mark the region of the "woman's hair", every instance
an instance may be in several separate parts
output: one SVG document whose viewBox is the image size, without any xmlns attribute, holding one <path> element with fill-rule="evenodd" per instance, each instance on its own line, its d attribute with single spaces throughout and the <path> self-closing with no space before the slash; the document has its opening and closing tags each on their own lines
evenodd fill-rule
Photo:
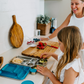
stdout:
<svg viewBox="0 0 84 84">
<path fill-rule="evenodd" d="M 82 11 L 83 13 L 83 17 L 84 15 L 84 6 Z M 73 11 L 71 9 L 71 14 L 73 14 Z M 83 2 L 84 2 L 84 0 L 79 0 Z"/>
<path fill-rule="evenodd" d="M 58 32 L 57 36 L 60 42 L 61 41 L 63 43 L 64 47 L 64 54 L 60 60 L 59 61 L 58 65 L 57 66 L 56 77 L 59 81 L 60 77 L 60 73 L 61 71 L 65 66 L 67 64 L 74 60 L 78 55 L 78 53 L 82 45 L 82 39 L 81 34 L 78 27 L 74 26 L 67 26 L 69 27 L 65 27 Z"/>
</svg>

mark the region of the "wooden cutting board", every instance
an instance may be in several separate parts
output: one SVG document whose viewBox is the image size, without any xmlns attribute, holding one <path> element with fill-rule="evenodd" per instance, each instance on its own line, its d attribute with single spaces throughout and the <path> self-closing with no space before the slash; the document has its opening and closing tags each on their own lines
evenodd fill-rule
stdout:
<svg viewBox="0 0 84 84">
<path fill-rule="evenodd" d="M 18 48 L 22 45 L 24 37 L 22 28 L 21 27 L 16 21 L 16 16 L 14 15 L 12 16 L 13 20 L 13 25 L 10 30 L 9 35 L 10 41 L 13 47 Z"/>
<path fill-rule="evenodd" d="M 45 49 L 37 49 L 37 47 L 30 47 L 23 51 L 22 52 L 23 55 L 27 56 L 40 57 L 41 54 L 45 52 L 53 52 L 53 53 L 58 49 L 54 48 L 50 47 L 51 46 L 46 46 Z M 42 41 L 40 42 L 45 42 L 49 45 L 50 45 L 54 46 L 59 47 L 58 42 L 48 41 Z"/>
<path fill-rule="evenodd" d="M 0 57 L 0 69 L 3 63 L 3 57 Z"/>
</svg>

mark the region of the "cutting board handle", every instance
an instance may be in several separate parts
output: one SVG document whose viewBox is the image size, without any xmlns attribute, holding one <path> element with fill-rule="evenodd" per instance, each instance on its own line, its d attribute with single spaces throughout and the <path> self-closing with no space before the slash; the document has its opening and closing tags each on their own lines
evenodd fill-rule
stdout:
<svg viewBox="0 0 84 84">
<path fill-rule="evenodd" d="M 3 63 L 3 57 L 0 57 L 0 69 Z"/>
<path fill-rule="evenodd" d="M 12 16 L 13 20 L 13 23 L 17 23 L 16 20 L 16 16 L 14 15 Z"/>
</svg>

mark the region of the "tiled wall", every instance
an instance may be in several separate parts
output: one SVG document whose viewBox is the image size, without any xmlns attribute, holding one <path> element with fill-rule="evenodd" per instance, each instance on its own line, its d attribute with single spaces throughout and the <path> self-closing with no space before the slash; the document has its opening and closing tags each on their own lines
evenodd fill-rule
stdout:
<svg viewBox="0 0 84 84">
<path fill-rule="evenodd" d="M 16 19 L 18 24 L 21 25 L 22 28 L 24 33 L 24 39 L 25 41 L 26 37 L 33 37 L 34 35 L 34 34 L 36 27 L 36 17 L 40 14 L 44 14 L 44 0 L 0 0 L 0 54 L 12 48 L 10 45 L 9 40 L 9 31 L 13 23 L 12 16 L 12 15 L 16 15 Z"/>
</svg>

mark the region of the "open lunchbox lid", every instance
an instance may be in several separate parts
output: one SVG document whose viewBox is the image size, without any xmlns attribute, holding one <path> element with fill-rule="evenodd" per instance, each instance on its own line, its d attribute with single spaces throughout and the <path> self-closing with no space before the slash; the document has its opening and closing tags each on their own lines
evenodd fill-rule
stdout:
<svg viewBox="0 0 84 84">
<path fill-rule="evenodd" d="M 34 82 L 30 80 L 25 80 L 27 81 L 24 81 L 20 84 L 34 84 Z"/>
</svg>

